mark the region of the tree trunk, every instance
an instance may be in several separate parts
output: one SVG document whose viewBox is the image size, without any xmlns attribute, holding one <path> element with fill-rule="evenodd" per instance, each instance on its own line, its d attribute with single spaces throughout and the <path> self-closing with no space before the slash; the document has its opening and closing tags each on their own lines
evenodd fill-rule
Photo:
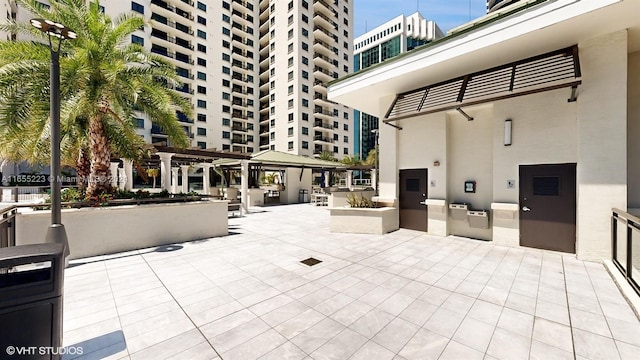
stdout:
<svg viewBox="0 0 640 360">
<path fill-rule="evenodd" d="M 87 197 L 96 196 L 105 193 L 111 192 L 110 169 L 110 150 L 108 141 L 105 132 L 104 125 L 102 121 L 102 114 L 89 118 L 89 130 L 91 149 L 91 171 L 87 191 Z"/>
<path fill-rule="evenodd" d="M 86 190 L 87 184 L 91 169 L 91 161 L 89 151 L 86 147 L 82 147 L 79 152 L 78 157 L 76 161 L 76 181 L 77 185 L 80 190 Z"/>
</svg>

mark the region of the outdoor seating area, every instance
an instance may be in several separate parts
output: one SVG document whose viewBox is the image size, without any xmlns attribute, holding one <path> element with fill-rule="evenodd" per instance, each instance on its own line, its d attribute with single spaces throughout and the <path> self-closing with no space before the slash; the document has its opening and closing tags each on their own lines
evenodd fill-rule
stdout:
<svg viewBox="0 0 640 360">
<path fill-rule="evenodd" d="M 328 204 L 329 194 L 325 193 L 323 189 L 319 187 L 315 187 L 312 189 L 312 193 L 310 196 L 310 203 L 316 206 L 327 206 Z"/>
<path fill-rule="evenodd" d="M 640 323 L 602 264 L 577 260 L 574 255 L 527 248 L 512 248 L 466 238 L 435 236 L 403 229 L 383 235 L 329 233 L 329 213 L 320 207 L 301 204 L 264 208 L 229 221 L 229 236 L 99 257 L 74 260 L 66 271 L 64 303 L 64 346 L 83 346 L 83 359 L 310 359 L 635 359 L 640 351 Z"/>
</svg>

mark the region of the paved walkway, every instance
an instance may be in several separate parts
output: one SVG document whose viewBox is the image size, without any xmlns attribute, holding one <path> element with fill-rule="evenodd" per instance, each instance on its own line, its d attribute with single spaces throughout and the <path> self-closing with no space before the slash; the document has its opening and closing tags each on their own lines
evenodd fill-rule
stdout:
<svg viewBox="0 0 640 360">
<path fill-rule="evenodd" d="M 572 256 L 536 250 L 501 247 L 485 242 L 452 237 L 441 238 L 403 229 L 384 236 L 333 234 L 328 231 L 328 210 L 305 204 L 264 208 L 261 212 L 230 220 L 231 236 L 151 250 L 121 254 L 109 260 L 98 259 L 67 269 L 65 289 L 64 345 L 82 347 L 83 358 L 140 359 L 380 359 L 637 359 L 640 352 L 640 324 L 601 264 L 578 261 Z M 323 261 L 311 267 L 299 263 L 310 256 Z"/>
</svg>

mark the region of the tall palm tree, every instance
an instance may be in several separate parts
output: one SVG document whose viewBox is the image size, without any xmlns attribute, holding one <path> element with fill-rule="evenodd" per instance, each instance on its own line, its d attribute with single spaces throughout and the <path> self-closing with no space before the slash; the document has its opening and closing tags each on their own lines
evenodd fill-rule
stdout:
<svg viewBox="0 0 640 360">
<path fill-rule="evenodd" d="M 63 158 L 75 164 L 79 171 L 90 157 L 90 169 L 87 197 L 110 191 L 110 160 L 112 155 L 136 159 L 143 155 L 144 142 L 135 132 L 135 112 L 145 112 L 153 123 L 159 126 L 175 146 L 188 146 L 189 140 L 177 119 L 176 109 L 191 117 L 191 107 L 189 102 L 172 89 L 180 85 L 173 65 L 160 57 L 149 53 L 141 46 L 129 42 L 132 33 L 145 25 L 143 18 L 131 13 L 123 14 L 113 19 L 101 12 L 98 0 L 55 0 L 51 1 L 48 9 L 36 0 L 16 0 L 20 5 L 36 17 L 49 19 L 63 24 L 78 33 L 77 39 L 62 42 L 60 52 L 61 78 L 61 118 Z M 0 26 L 0 30 L 23 34 L 37 41 L 14 41 L 0 42 L 0 157 L 4 158 L 39 162 L 48 155 L 49 121 L 49 66 L 50 56 L 46 36 L 28 23 L 10 23 Z"/>
<path fill-rule="evenodd" d="M 362 160 L 360 159 L 358 155 L 354 155 L 356 156 L 346 156 L 340 160 L 341 163 L 348 166 L 358 166 L 363 164 Z"/>
<path fill-rule="evenodd" d="M 334 156 L 332 152 L 328 151 L 323 151 L 319 154 L 318 159 L 326 161 L 332 161 L 336 162 L 337 160 Z"/>
</svg>

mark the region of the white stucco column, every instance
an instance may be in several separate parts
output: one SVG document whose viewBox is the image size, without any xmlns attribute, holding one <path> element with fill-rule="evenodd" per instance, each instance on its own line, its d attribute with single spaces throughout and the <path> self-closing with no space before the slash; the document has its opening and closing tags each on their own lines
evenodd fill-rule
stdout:
<svg viewBox="0 0 640 360">
<path fill-rule="evenodd" d="M 379 177 L 378 181 L 379 187 L 378 191 L 380 201 L 388 203 L 397 203 L 398 194 L 397 173 L 398 175 L 397 154 L 398 149 L 397 132 L 400 130 L 388 125 L 384 125 L 380 120 L 379 131 L 379 137 L 378 141 L 379 145 L 378 161 L 379 167 Z M 384 114 L 396 96 L 392 95 L 380 99 L 380 113 Z M 374 177 L 372 175 L 372 186 L 375 186 Z"/>
<path fill-rule="evenodd" d="M 202 166 L 203 172 L 203 193 L 206 195 L 210 195 L 210 171 L 211 165 L 207 164 L 203 164 Z"/>
<path fill-rule="evenodd" d="M 180 166 L 182 173 L 182 186 L 181 190 L 183 193 L 187 193 L 189 192 L 188 181 L 189 165 L 182 165 Z"/>
<path fill-rule="evenodd" d="M 117 162 L 111 162 L 110 165 L 110 183 L 113 189 L 118 187 L 118 171 L 119 163 Z"/>
<path fill-rule="evenodd" d="M 325 170 L 325 176 L 324 181 L 326 189 L 327 188 L 331 186 L 330 184 L 331 172 L 329 170 Z"/>
<path fill-rule="evenodd" d="M 178 193 L 178 176 L 179 168 L 177 167 L 172 167 L 171 170 L 171 183 L 170 192 L 174 194 Z"/>
<path fill-rule="evenodd" d="M 158 155 L 161 161 L 161 189 L 164 190 L 170 191 L 171 185 L 171 160 L 174 153 L 165 153 L 159 152 Z"/>
<path fill-rule="evenodd" d="M 248 211 L 248 180 L 249 174 L 248 167 L 249 169 L 249 164 L 247 160 L 241 160 L 240 165 L 241 163 L 241 204 L 242 212 L 246 214 Z"/>
<path fill-rule="evenodd" d="M 346 183 L 347 187 L 351 190 L 353 187 L 353 170 L 347 170 L 346 173 Z"/>
<path fill-rule="evenodd" d="M 610 259 L 611 255 L 610 235 L 611 229 L 611 208 L 627 209 L 627 96 L 628 38 L 627 29 L 598 37 L 578 44 L 583 84 L 579 88 L 577 110 L 578 138 L 577 187 L 577 234 L 576 251 L 579 259 L 590 260 Z"/>
<path fill-rule="evenodd" d="M 125 189 L 126 184 L 126 180 L 125 169 L 123 168 L 118 168 L 117 171 L 118 189 L 123 190 Z"/>
<path fill-rule="evenodd" d="M 123 160 L 124 180 L 123 178 L 124 185 L 124 189 L 127 190 L 131 191 L 133 188 L 133 161 L 128 159 L 121 159 Z"/>
</svg>

